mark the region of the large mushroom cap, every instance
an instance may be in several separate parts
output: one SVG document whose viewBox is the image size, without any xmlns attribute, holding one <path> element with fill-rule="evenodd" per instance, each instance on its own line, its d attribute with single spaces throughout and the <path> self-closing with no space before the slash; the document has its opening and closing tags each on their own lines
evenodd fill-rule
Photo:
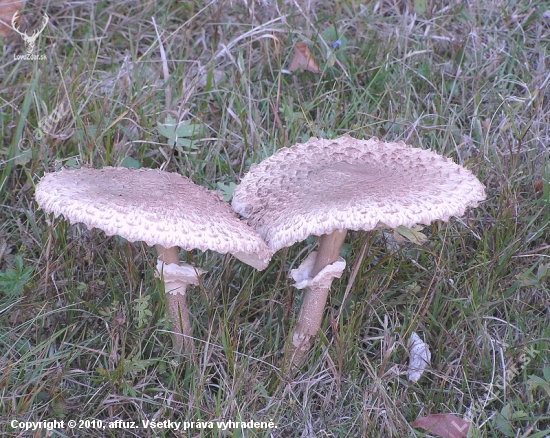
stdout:
<svg viewBox="0 0 550 438">
<path fill-rule="evenodd" d="M 239 219 L 229 206 L 213 193 L 178 174 L 149 169 L 130 169 L 119 167 L 106 167 L 102 169 L 83 168 L 75 170 L 63 170 L 45 175 L 36 187 L 36 200 L 41 208 L 56 215 L 62 215 L 71 221 L 84 223 L 90 228 L 99 228 L 109 235 L 118 235 L 130 241 L 143 241 L 149 245 L 161 245 L 167 248 L 177 246 L 187 250 L 198 249 L 229 253 L 258 269 L 264 269 L 267 265 L 271 255 L 264 241 L 255 231 Z"/>
<path fill-rule="evenodd" d="M 375 138 L 368 140 L 358 140 L 346 135 L 334 140 L 312 138 L 305 143 L 278 150 L 274 155 L 253 166 L 234 191 L 232 205 L 235 211 L 248 220 L 266 241 L 273 252 L 313 235 L 328 234 L 336 230 L 369 230 L 383 228 L 410 227 L 416 224 L 428 224 L 435 220 L 447 221 L 450 216 L 461 216 L 467 207 L 474 207 L 485 198 L 484 187 L 470 171 L 431 151 L 415 148 L 402 143 L 385 143 Z"/>
</svg>

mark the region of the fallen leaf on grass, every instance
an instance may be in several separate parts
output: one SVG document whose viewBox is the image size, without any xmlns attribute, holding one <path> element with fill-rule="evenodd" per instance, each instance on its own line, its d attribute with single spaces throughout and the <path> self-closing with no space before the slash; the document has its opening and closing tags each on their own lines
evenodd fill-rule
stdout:
<svg viewBox="0 0 550 438">
<path fill-rule="evenodd" d="M 295 52 L 290 66 L 288 70 L 291 72 L 301 69 L 314 73 L 322 73 L 317 64 L 313 58 L 306 43 L 302 42 L 297 42 L 294 47 Z"/>
<path fill-rule="evenodd" d="M 544 184 L 542 180 L 538 181 L 533 184 L 533 189 L 535 193 L 537 198 L 538 198 L 542 197 L 544 190 Z"/>
<path fill-rule="evenodd" d="M 427 241 L 428 239 L 426 235 L 420 232 L 423 228 L 422 226 L 416 225 L 411 228 L 408 228 L 404 226 L 400 226 L 395 229 L 393 235 L 395 241 L 399 244 L 403 244 L 406 239 L 415 244 L 421 245 Z"/>
<path fill-rule="evenodd" d="M 426 367 L 430 365 L 431 355 L 428 345 L 422 341 L 418 335 L 414 332 L 413 332 L 408 342 L 409 356 L 410 356 L 407 374 L 408 380 L 414 383 L 418 381 L 426 368 Z"/>
<path fill-rule="evenodd" d="M 426 417 L 422 417 L 415 420 L 412 424 L 413 427 L 418 427 L 423 429 L 430 433 L 437 435 L 444 438 L 460 438 L 465 437 L 468 433 L 470 423 L 452 414 L 433 414 Z"/>
<path fill-rule="evenodd" d="M 0 37 L 6 38 L 13 30 L 11 25 L 12 19 L 15 13 L 21 10 L 24 4 L 24 0 L 0 0 Z"/>
</svg>

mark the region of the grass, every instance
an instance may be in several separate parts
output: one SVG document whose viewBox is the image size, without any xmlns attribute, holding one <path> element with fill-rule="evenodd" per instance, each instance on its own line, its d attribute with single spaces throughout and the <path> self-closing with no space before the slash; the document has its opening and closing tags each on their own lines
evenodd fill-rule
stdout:
<svg viewBox="0 0 550 438">
<path fill-rule="evenodd" d="M 540 437 L 550 435 L 550 341 L 548 144 L 550 136 L 549 7 L 546 1 L 430 2 L 366 2 L 278 2 L 30 2 L 21 15 L 31 29 L 46 11 L 51 23 L 37 41 L 37 53 L 47 55 L 44 61 L 13 60 L 26 49 L 19 35 L 12 35 L 0 42 L 4 56 L 0 71 L 0 366 L 0 428 L 3 436 L 46 436 L 46 431 L 27 432 L 11 427 L 11 421 L 86 420 L 141 422 L 145 420 L 195 422 L 187 431 L 140 428 L 56 430 L 52 436 L 159 436 L 390 437 L 425 436 L 410 425 L 417 417 L 448 412 L 471 420 L 470 437 Z M 426 227 L 427 244 L 395 243 L 392 233 L 350 233 L 345 246 L 349 269 L 333 285 L 321 335 L 303 367 L 292 376 L 282 370 L 285 340 L 295 320 L 301 297 L 286 277 L 313 245 L 313 239 L 276 254 L 267 270 L 259 273 L 230 257 L 191 251 L 180 256 L 209 269 L 200 286 L 189 290 L 197 355 L 180 357 L 172 350 L 161 283 L 151 275 L 155 257 L 152 249 L 46 216 L 33 201 L 34 187 L 43 173 L 63 167 L 121 165 L 160 168 L 180 173 L 209 188 L 229 191 L 249 167 L 280 148 L 314 136 L 334 137 L 345 134 L 407 143 L 440 152 L 472 170 L 487 187 L 487 201 L 462 218 Z M 414 330 L 431 346 L 432 367 L 416 385 L 406 381 L 407 339 Z M 169 116 L 205 127 L 189 144 L 172 148 L 158 130 Z M 324 74 L 286 73 L 296 41 L 306 41 Z M 278 428 L 215 430 L 200 421 L 272 421 Z M 55 109 L 61 114 L 42 137 L 37 130 Z M 151 16 L 155 19 L 169 73 L 165 77 L 159 41 Z M 501 387 L 499 397 L 487 399 L 488 390 Z M 340 47 L 326 51 L 338 39 Z"/>
</svg>

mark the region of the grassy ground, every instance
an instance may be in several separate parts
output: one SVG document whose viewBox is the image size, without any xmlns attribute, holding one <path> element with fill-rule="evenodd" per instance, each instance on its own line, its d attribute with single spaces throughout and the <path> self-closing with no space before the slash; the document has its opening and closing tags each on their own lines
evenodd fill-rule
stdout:
<svg viewBox="0 0 550 438">
<path fill-rule="evenodd" d="M 0 424 L 2 436 L 46 436 L 46 432 L 26 432 L 10 427 L 11 421 L 77 420 L 128 421 L 272 421 L 278 428 L 218 430 L 196 427 L 181 432 L 127 428 L 99 430 L 90 422 L 87 428 L 52 432 L 54 436 L 158 436 L 391 437 L 424 436 L 409 424 L 420 416 L 448 412 L 472 421 L 471 437 L 540 437 L 550 435 L 550 297 L 548 147 L 550 135 L 550 27 L 548 1 L 339 1 L 129 2 L 52 2 L 27 3 L 21 28 L 38 26 L 41 12 L 49 13 L 50 23 L 37 42 L 36 53 L 45 55 L 46 60 L 15 60 L 26 48 L 16 33 L 0 43 L 4 55 L 0 68 Z M 395 243 L 391 233 L 350 233 L 345 247 L 348 270 L 333 286 L 321 336 L 301 370 L 292 376 L 281 372 L 285 338 L 291 329 L 301 298 L 286 276 L 313 246 L 312 240 L 276 254 L 267 270 L 259 273 L 227 256 L 192 251 L 181 257 L 209 268 L 201 286 L 189 290 L 197 350 L 195 356 L 179 357 L 172 349 L 161 283 L 153 277 L 154 250 L 45 216 L 34 203 L 34 187 L 44 172 L 67 167 L 119 165 L 166 168 L 228 195 L 248 167 L 278 149 L 313 136 L 334 137 L 346 133 L 362 138 L 373 136 L 435 150 L 470 168 L 487 187 L 487 201 L 463 218 L 425 228 L 428 244 Z M 416 385 L 406 382 L 407 339 L 414 330 L 431 346 L 433 366 Z M 297 41 L 306 41 L 324 74 L 285 74 Z M 168 117 L 204 125 L 175 148 L 158 128 Z"/>
</svg>

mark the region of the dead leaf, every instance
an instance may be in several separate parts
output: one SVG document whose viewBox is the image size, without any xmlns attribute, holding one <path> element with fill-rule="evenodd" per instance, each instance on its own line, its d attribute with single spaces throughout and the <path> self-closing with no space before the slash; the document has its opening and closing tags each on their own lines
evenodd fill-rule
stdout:
<svg viewBox="0 0 550 438">
<path fill-rule="evenodd" d="M 322 73 L 317 64 L 313 58 L 306 43 L 302 42 L 297 42 L 294 47 L 295 52 L 290 66 L 288 70 L 291 72 L 301 69 L 314 73 Z"/>
<path fill-rule="evenodd" d="M 430 365 L 431 355 L 428 345 L 422 341 L 418 335 L 414 332 L 413 332 L 408 342 L 409 356 L 409 365 L 407 373 L 408 380 L 414 383 L 418 381 L 426 368 Z"/>
<path fill-rule="evenodd" d="M 399 244 L 403 244 L 406 239 L 415 244 L 421 245 L 427 241 L 428 239 L 426 235 L 420 232 L 423 228 L 422 226 L 416 225 L 411 228 L 408 228 L 404 226 L 400 226 L 395 229 L 393 234 L 395 241 Z"/>
<path fill-rule="evenodd" d="M 544 184 L 542 180 L 539 180 L 533 184 L 533 189 L 537 198 L 538 198 L 542 197 L 544 190 Z"/>
<path fill-rule="evenodd" d="M 468 433 L 470 423 L 452 414 L 433 414 L 426 417 L 422 417 L 415 420 L 412 424 L 413 427 L 418 427 L 423 429 L 430 433 L 437 435 L 444 438 L 460 438 L 465 437 Z"/>
<path fill-rule="evenodd" d="M 11 24 L 14 14 L 22 9 L 24 4 L 24 0 L 0 0 L 0 37 L 6 38 L 13 30 Z"/>
</svg>

